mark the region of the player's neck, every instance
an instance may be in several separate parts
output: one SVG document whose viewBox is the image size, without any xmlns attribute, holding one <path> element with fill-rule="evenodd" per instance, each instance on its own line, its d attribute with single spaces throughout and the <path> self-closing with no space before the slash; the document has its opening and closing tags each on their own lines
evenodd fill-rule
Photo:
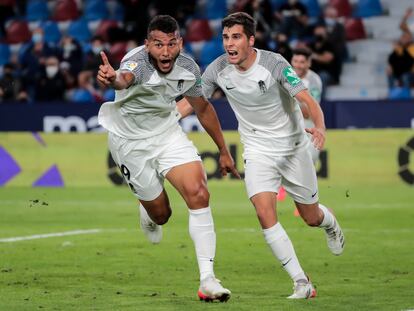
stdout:
<svg viewBox="0 0 414 311">
<path fill-rule="evenodd" d="M 257 57 L 257 51 L 253 48 L 252 47 L 247 58 L 241 63 L 235 66 L 240 71 L 247 71 L 254 63 Z"/>
</svg>

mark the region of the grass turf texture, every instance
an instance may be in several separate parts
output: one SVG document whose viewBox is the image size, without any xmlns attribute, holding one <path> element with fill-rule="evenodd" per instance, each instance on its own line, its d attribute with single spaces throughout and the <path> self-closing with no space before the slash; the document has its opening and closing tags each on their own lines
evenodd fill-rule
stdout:
<svg viewBox="0 0 414 311">
<path fill-rule="evenodd" d="M 188 215 L 183 202 L 172 188 L 167 185 L 173 208 L 173 216 L 164 228 L 164 237 L 160 245 L 150 245 L 139 228 L 135 199 L 126 187 L 76 185 L 75 178 L 67 177 L 74 183 L 63 189 L 45 188 L 33 188 L 17 185 L 25 180 L 23 175 L 12 184 L 0 189 L 0 238 L 69 231 L 79 229 L 102 229 L 101 233 L 51 238 L 0 244 L 0 310 L 269 310 L 405 310 L 414 308 L 414 299 L 412 295 L 414 245 L 413 241 L 414 197 L 413 188 L 403 183 L 397 175 L 396 157 L 398 146 L 403 145 L 413 134 L 407 131 L 360 131 L 355 136 L 343 131 L 330 136 L 328 142 L 330 179 L 320 181 L 320 201 L 334 209 L 345 232 L 347 242 L 344 254 L 338 257 L 330 255 L 322 230 L 306 227 L 300 219 L 293 216 L 293 206 L 289 198 L 278 207 L 280 219 L 293 242 L 302 265 L 317 287 L 318 298 L 307 301 L 291 301 L 284 298 L 292 293 L 292 284 L 285 272 L 274 259 L 263 238 L 253 210 L 246 197 L 243 183 L 236 181 L 209 181 L 209 185 L 217 235 L 216 273 L 226 287 L 232 290 L 233 296 L 227 304 L 204 304 L 197 300 L 198 274 L 193 245 L 188 233 Z M 77 150 L 66 149 L 59 161 L 68 161 L 64 157 L 72 158 L 81 171 L 98 170 L 75 159 Z M 46 141 L 52 145 L 57 136 L 46 136 Z M 25 163 L 22 155 L 19 163 Z"/>
</svg>

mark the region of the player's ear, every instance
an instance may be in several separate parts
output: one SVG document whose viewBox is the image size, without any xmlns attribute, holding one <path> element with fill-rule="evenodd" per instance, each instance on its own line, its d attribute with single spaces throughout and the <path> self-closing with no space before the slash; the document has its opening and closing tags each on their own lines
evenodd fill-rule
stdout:
<svg viewBox="0 0 414 311">
<path fill-rule="evenodd" d="M 144 43 L 146 51 L 148 52 L 149 48 L 149 40 L 147 39 L 145 39 Z"/>
<path fill-rule="evenodd" d="M 249 41 L 249 46 L 252 47 L 254 46 L 255 41 L 255 37 L 254 36 L 250 36 Z"/>
<path fill-rule="evenodd" d="M 178 44 L 181 51 L 183 48 L 183 41 L 182 37 L 179 37 L 178 42 Z"/>
</svg>

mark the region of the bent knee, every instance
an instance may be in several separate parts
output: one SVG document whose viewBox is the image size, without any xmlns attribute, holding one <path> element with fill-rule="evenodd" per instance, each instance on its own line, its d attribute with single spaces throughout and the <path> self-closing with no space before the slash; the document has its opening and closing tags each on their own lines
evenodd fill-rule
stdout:
<svg viewBox="0 0 414 311">
<path fill-rule="evenodd" d="M 199 206 L 204 207 L 208 206 L 209 202 L 210 194 L 205 184 L 199 183 L 200 184 L 191 185 L 185 188 L 184 192 L 185 192 L 186 199 L 190 204 Z"/>
<path fill-rule="evenodd" d="M 169 209 L 164 211 L 155 213 L 151 215 L 151 219 L 158 225 L 163 225 L 167 223 L 172 214 L 172 212 L 170 208 Z"/>
</svg>

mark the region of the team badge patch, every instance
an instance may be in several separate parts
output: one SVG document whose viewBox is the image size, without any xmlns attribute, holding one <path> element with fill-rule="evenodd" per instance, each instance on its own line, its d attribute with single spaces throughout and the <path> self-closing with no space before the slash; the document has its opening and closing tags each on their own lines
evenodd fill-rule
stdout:
<svg viewBox="0 0 414 311">
<path fill-rule="evenodd" d="M 295 86 L 301 81 L 299 77 L 297 75 L 294 70 L 290 65 L 289 67 L 287 67 L 283 70 L 283 74 L 284 76 L 287 80 L 290 85 Z"/>
<path fill-rule="evenodd" d="M 265 82 L 262 80 L 261 79 L 258 83 L 261 93 L 264 94 L 266 93 L 267 89 Z"/>
<path fill-rule="evenodd" d="M 125 62 L 122 66 L 121 69 L 123 69 L 127 70 L 132 71 L 138 66 L 137 62 L 133 61 L 129 61 Z"/>
<path fill-rule="evenodd" d="M 177 87 L 178 91 L 182 91 L 184 83 L 184 80 L 180 79 L 177 84 Z"/>
</svg>

